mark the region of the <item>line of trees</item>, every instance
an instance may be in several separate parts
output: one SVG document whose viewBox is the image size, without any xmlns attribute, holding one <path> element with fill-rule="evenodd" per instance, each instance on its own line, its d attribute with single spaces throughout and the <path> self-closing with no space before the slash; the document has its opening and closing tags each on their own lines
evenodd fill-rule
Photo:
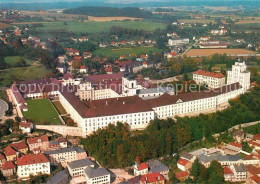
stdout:
<svg viewBox="0 0 260 184">
<path fill-rule="evenodd" d="M 204 139 L 211 142 L 217 141 L 212 136 L 212 134 L 222 132 L 235 125 L 258 120 L 260 119 L 260 88 L 255 88 L 252 92 L 240 96 L 239 100 L 230 101 L 230 107 L 225 110 L 208 115 L 201 115 L 194 117 L 177 118 L 177 122 L 172 119 L 162 120 L 156 119 L 150 123 L 145 130 L 141 131 L 130 132 L 129 128 L 127 124 L 119 123 L 115 126 L 110 124 L 107 128 L 99 129 L 87 138 L 82 139 L 82 143 L 91 156 L 95 157 L 102 165 L 110 168 L 125 167 L 133 164 L 137 155 L 142 161 L 150 159 L 161 157 L 177 153 L 185 146 L 189 143 Z"/>
</svg>

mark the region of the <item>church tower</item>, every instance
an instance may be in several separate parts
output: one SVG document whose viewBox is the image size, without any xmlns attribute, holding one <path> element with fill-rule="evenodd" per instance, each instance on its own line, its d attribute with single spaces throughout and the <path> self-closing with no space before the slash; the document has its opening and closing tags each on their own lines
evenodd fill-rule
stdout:
<svg viewBox="0 0 260 184">
<path fill-rule="evenodd" d="M 133 72 L 133 68 L 131 67 L 130 66 L 130 70 L 127 64 L 123 73 L 122 82 L 122 88 L 123 96 L 132 96 L 136 95 L 137 87 L 137 81 L 135 80 L 135 76 Z"/>
</svg>

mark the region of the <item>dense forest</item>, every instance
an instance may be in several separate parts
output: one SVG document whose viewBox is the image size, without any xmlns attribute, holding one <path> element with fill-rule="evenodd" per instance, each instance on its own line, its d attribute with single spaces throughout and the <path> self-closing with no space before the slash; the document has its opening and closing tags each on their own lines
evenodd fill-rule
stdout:
<svg viewBox="0 0 260 184">
<path fill-rule="evenodd" d="M 221 111 L 208 115 L 202 114 L 195 117 L 191 117 L 177 118 L 177 122 L 172 119 L 162 120 L 157 119 L 151 122 L 145 130 L 141 131 L 130 132 L 127 124 L 119 123 L 116 125 L 109 125 L 107 128 L 98 130 L 90 136 L 85 139 L 82 139 L 82 143 L 91 156 L 97 159 L 103 166 L 112 168 L 121 167 L 125 167 L 133 164 L 136 156 L 139 156 L 142 161 L 155 158 L 166 156 L 174 153 L 178 153 L 181 149 L 189 143 L 203 139 L 213 142 L 217 141 L 212 136 L 212 134 L 222 132 L 235 125 L 242 124 L 248 122 L 255 121 L 260 119 L 260 88 L 255 88 L 252 92 L 241 95 L 239 99 L 230 101 L 230 107 L 223 111 Z"/>
<path fill-rule="evenodd" d="M 154 16 L 151 12 L 132 7 L 121 8 L 107 7 L 81 7 L 77 8 L 67 9 L 62 12 L 65 14 L 76 14 L 93 16 L 100 17 L 117 17 L 121 16 L 126 17 L 147 18 L 153 18 Z"/>
</svg>

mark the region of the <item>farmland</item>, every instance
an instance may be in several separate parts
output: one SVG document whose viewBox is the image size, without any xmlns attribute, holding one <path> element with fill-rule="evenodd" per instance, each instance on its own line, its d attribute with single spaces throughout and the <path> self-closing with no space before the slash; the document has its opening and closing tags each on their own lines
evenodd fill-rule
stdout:
<svg viewBox="0 0 260 184">
<path fill-rule="evenodd" d="M 99 22 L 82 22 L 72 21 L 70 22 L 66 22 L 66 24 L 63 23 L 65 22 L 54 22 L 42 23 L 43 27 L 37 27 L 38 32 L 39 31 L 47 32 L 49 31 L 60 30 L 77 33 L 91 33 L 104 32 L 109 31 L 109 29 L 113 26 L 118 26 L 126 28 L 137 29 L 139 29 L 149 31 L 153 31 L 158 28 L 163 29 L 167 26 L 166 25 L 162 23 L 155 22 L 149 21 L 119 21 Z M 32 26 L 31 24 L 28 25 Z"/>
<path fill-rule="evenodd" d="M 35 99 L 31 100 L 27 100 L 28 110 L 27 112 L 24 112 L 24 115 L 26 119 L 30 119 L 37 124 L 45 124 L 43 123 L 48 122 L 51 124 L 61 124 L 61 122 L 58 116 L 58 114 L 57 112 L 51 103 L 49 99 Z"/>
<path fill-rule="evenodd" d="M 260 31 L 260 21 L 257 22 L 259 23 L 254 23 L 240 24 L 236 24 L 234 27 L 235 29 L 240 30 L 255 30 Z"/>
<path fill-rule="evenodd" d="M 5 29 L 10 27 L 10 25 L 9 24 L 1 23 L 0 24 L 0 29 Z"/>
<path fill-rule="evenodd" d="M 210 56 L 216 54 L 221 54 L 219 55 L 227 54 L 229 56 L 244 56 L 255 55 L 256 53 L 256 52 L 244 49 L 190 49 L 185 55 L 188 57 L 199 57 Z"/>
<path fill-rule="evenodd" d="M 161 50 L 157 48 L 151 47 L 135 47 L 133 48 L 123 48 L 119 49 L 101 48 L 99 49 L 94 52 L 94 55 L 109 57 L 116 58 L 120 57 L 122 55 L 127 54 L 125 55 L 138 54 L 136 55 L 146 54 L 150 52 L 161 52 Z"/>
<path fill-rule="evenodd" d="M 215 20 L 211 19 L 179 19 L 178 21 L 181 23 L 203 23 L 201 24 L 215 23 Z"/>
<path fill-rule="evenodd" d="M 47 75 L 51 74 L 44 66 L 40 65 L 36 66 L 32 66 L 26 67 L 13 68 L 7 69 L 1 71 L 0 80 L 0 87 L 8 86 L 12 84 L 15 81 L 24 80 L 28 80 L 38 78 L 43 78 Z"/>
</svg>

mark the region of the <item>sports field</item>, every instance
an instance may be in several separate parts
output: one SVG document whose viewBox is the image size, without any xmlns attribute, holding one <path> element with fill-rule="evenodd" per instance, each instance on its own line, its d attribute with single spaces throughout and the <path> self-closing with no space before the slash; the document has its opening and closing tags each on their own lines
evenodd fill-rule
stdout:
<svg viewBox="0 0 260 184">
<path fill-rule="evenodd" d="M 126 48 L 115 49 L 107 48 L 101 48 L 95 51 L 94 54 L 95 55 L 107 57 L 117 58 L 124 54 L 126 55 L 130 55 L 137 54 L 135 55 L 140 56 L 142 54 L 148 54 L 150 52 L 156 53 L 161 53 L 162 50 L 157 48 L 152 47 L 148 47 L 142 46 L 143 47 Z"/>
<path fill-rule="evenodd" d="M 72 21 L 70 22 L 65 22 L 67 23 L 61 22 L 56 22 L 42 23 L 43 27 L 37 27 L 36 29 L 40 31 L 47 31 L 62 30 L 70 32 L 79 33 L 91 33 L 104 32 L 109 31 L 112 26 L 118 26 L 126 28 L 137 29 L 149 31 L 153 31 L 158 28 L 163 29 L 167 26 L 163 23 L 154 22 L 150 21 L 120 21 L 100 22 L 82 22 Z M 21 26 L 22 24 L 18 25 Z"/>
<path fill-rule="evenodd" d="M 26 119 L 30 119 L 37 124 L 44 124 L 44 122 L 48 122 L 51 124 L 62 124 L 58 116 L 58 114 L 54 107 L 52 105 L 49 99 L 34 99 L 32 100 L 27 100 L 28 110 L 27 112 L 24 112 L 24 115 Z"/>
<path fill-rule="evenodd" d="M 43 78 L 51 74 L 51 72 L 47 70 L 44 66 L 40 65 L 36 65 L 38 66 L 21 67 L 17 68 L 13 68 L 2 70 L 0 73 L 1 73 L 0 78 L 0 87 L 10 86 L 14 81 L 28 80 L 38 78 Z"/>
</svg>

